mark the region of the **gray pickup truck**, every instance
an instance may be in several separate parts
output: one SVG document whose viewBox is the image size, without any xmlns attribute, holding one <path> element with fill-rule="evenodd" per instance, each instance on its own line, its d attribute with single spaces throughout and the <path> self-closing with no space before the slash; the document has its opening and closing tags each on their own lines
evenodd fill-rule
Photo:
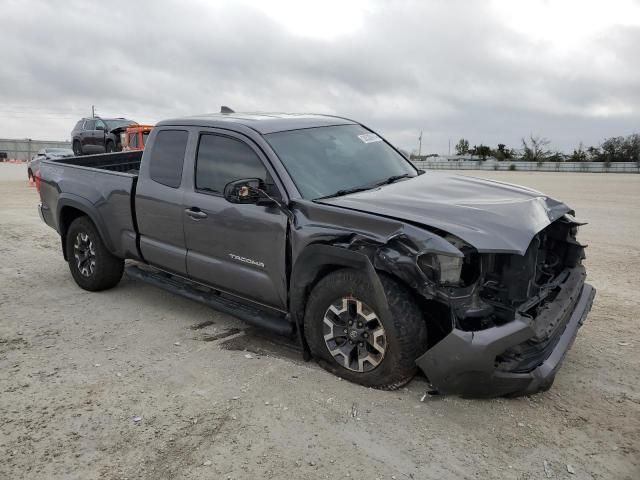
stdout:
<svg viewBox="0 0 640 480">
<path fill-rule="evenodd" d="M 477 178 L 420 171 L 383 138 L 357 122 L 338 117 L 317 115 L 226 113 L 161 121 L 150 135 L 145 152 L 127 152 L 43 161 L 39 177 L 42 219 L 60 234 L 63 254 L 78 285 L 93 292 L 116 286 L 127 263 L 127 274 L 298 340 L 307 359 L 314 357 L 326 369 L 346 379 L 374 388 L 395 389 L 409 381 L 420 368 L 438 392 L 471 396 L 521 395 L 548 389 L 591 306 L 596 291 L 585 282 L 584 246 L 575 238 L 580 224 L 568 206 L 531 189 Z"/>
</svg>

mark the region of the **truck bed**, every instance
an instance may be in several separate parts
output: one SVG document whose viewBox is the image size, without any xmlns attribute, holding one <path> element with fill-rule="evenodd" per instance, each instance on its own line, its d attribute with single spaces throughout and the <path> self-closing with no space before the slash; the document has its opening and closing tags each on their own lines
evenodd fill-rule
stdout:
<svg viewBox="0 0 640 480">
<path fill-rule="evenodd" d="M 64 158 L 51 161 L 56 163 L 105 170 L 133 174 L 137 174 L 140 166 L 143 151 L 130 151 L 123 152 Z"/>
<path fill-rule="evenodd" d="M 124 152 L 65 158 L 43 161 L 40 170 L 42 207 L 41 211 L 44 221 L 63 235 L 68 225 L 65 219 L 74 215 L 73 210 L 79 210 L 89 215 L 99 231 L 108 249 L 115 255 L 122 258 L 137 258 L 135 209 L 134 205 L 135 193 L 143 151 Z"/>
</svg>

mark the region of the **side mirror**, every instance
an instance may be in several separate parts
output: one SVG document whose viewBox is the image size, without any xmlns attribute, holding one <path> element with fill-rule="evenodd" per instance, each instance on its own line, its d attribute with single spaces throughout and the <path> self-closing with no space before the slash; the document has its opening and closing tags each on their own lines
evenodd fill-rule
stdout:
<svg viewBox="0 0 640 480">
<path fill-rule="evenodd" d="M 260 201 L 263 184 L 262 180 L 254 178 L 243 179 L 232 181 L 225 185 L 224 192 L 224 198 L 231 203 L 242 204 L 256 204 Z"/>
</svg>

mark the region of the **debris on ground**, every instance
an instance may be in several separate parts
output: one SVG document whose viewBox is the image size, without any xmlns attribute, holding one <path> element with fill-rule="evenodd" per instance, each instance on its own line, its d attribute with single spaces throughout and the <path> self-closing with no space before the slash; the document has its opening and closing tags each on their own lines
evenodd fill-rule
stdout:
<svg viewBox="0 0 640 480">
<path fill-rule="evenodd" d="M 252 359 L 253 358 L 252 354 L 248 353 L 243 356 L 248 359 Z"/>
<path fill-rule="evenodd" d="M 544 471 L 547 478 L 551 478 L 552 476 L 552 471 L 549 464 L 547 460 L 544 460 L 543 463 Z"/>
<path fill-rule="evenodd" d="M 573 474 L 575 474 L 575 470 L 573 466 L 569 464 L 566 465 L 566 466 L 568 473 Z"/>
<path fill-rule="evenodd" d="M 212 461 L 208 460 L 204 461 L 202 465 L 205 466 L 210 466 L 212 465 Z"/>
<path fill-rule="evenodd" d="M 354 403 L 352 404 L 351 415 L 354 419 L 355 418 L 358 416 L 358 407 L 356 403 Z"/>
<path fill-rule="evenodd" d="M 134 423 L 138 423 L 141 422 L 142 418 L 141 416 L 136 416 L 132 417 L 132 419 Z"/>
</svg>

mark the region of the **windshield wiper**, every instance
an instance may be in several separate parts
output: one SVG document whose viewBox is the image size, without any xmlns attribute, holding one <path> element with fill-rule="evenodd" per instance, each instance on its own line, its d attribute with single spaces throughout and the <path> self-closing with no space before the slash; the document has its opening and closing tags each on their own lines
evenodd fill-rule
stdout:
<svg viewBox="0 0 640 480">
<path fill-rule="evenodd" d="M 410 174 L 406 173 L 405 174 L 392 176 L 378 183 L 377 182 L 377 186 L 385 185 L 394 183 L 398 180 L 405 178 L 409 178 Z"/>
<path fill-rule="evenodd" d="M 362 186 L 360 187 L 356 187 L 348 189 L 342 189 L 338 191 L 328 195 L 316 198 L 315 200 L 327 199 L 341 196 L 349 194 L 363 191 L 368 190 L 376 186 Z"/>
<path fill-rule="evenodd" d="M 388 177 L 388 178 L 374 184 L 367 185 L 348 189 L 342 189 L 332 194 L 321 197 L 316 198 L 315 200 L 325 199 L 337 197 L 349 194 L 372 189 L 380 186 L 390 184 L 396 181 L 401 179 L 410 177 L 410 174 L 406 173 L 405 174 Z"/>
</svg>

